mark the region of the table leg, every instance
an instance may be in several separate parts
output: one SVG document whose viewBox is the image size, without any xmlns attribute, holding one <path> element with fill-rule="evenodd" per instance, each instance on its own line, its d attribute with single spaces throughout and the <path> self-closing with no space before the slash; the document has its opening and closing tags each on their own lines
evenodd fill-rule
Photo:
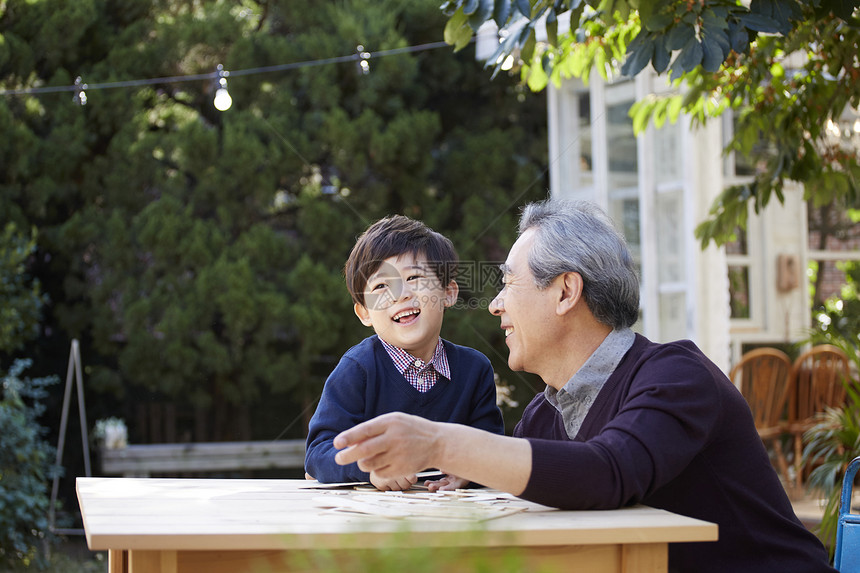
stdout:
<svg viewBox="0 0 860 573">
<path fill-rule="evenodd" d="M 128 555 L 126 550 L 108 550 L 108 573 L 128 573 Z"/>
<path fill-rule="evenodd" d="M 128 550 L 128 562 L 129 564 L 128 573 L 178 573 L 177 560 L 177 551 Z"/>
<path fill-rule="evenodd" d="M 668 557 L 668 544 L 664 543 L 653 543 L 651 544 L 627 544 L 622 547 L 622 556 L 621 569 L 622 573 L 664 573 L 667 571 Z"/>
</svg>

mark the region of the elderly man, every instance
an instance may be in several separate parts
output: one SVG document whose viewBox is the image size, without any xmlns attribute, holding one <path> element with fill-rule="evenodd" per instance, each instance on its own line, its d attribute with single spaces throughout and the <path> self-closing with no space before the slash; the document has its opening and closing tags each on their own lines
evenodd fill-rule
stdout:
<svg viewBox="0 0 860 573">
<path fill-rule="evenodd" d="M 756 431 L 747 404 L 725 375 L 689 340 L 657 345 L 629 329 L 638 318 L 638 280 L 626 244 L 603 212 L 591 204 L 550 201 L 527 205 L 521 218 L 518 237 L 503 267 L 505 285 L 489 307 L 505 332 L 511 369 L 537 373 L 548 386 L 529 403 L 511 438 L 455 424 L 437 423 L 399 413 L 383 415 L 344 432 L 334 440 L 339 464 L 357 461 L 360 468 L 383 477 L 405 475 L 431 467 L 537 502 L 565 509 L 609 509 L 640 503 L 719 524 L 719 541 L 711 543 L 672 543 L 668 562 L 672 571 L 735 573 L 772 571 L 805 573 L 833 571 L 823 546 L 797 519 Z M 444 483 L 433 482 L 431 488 L 445 488 Z"/>
</svg>

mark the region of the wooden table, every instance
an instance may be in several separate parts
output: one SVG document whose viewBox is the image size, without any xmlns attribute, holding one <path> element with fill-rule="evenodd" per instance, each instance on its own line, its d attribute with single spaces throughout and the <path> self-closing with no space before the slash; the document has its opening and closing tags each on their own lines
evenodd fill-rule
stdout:
<svg viewBox="0 0 860 573">
<path fill-rule="evenodd" d="M 666 572 L 668 543 L 717 540 L 717 525 L 644 506 L 608 511 L 559 511 L 488 490 L 478 490 L 499 498 L 476 512 L 476 518 L 444 518 L 415 515 L 403 518 L 351 513 L 327 508 L 360 499 L 386 499 L 386 493 L 304 489 L 310 482 L 301 480 L 230 479 L 78 478 L 76 487 L 89 549 L 109 551 L 109 573 L 248 573 L 325 569 L 349 572 L 380 571 L 380 559 L 409 557 L 441 564 L 434 570 L 473 571 L 474 559 L 490 560 L 494 571 L 545 570 L 609 571 L 631 573 Z M 438 507 L 477 507 L 479 503 L 445 497 L 445 501 L 423 500 L 406 502 L 400 508 Z M 388 570 L 397 571 L 413 568 L 400 561 Z M 488 519 L 489 511 L 517 512 Z"/>
</svg>

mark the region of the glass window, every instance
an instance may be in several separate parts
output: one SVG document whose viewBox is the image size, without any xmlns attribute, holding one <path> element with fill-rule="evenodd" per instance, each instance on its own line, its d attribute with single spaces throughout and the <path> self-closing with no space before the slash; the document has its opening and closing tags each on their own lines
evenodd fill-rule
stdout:
<svg viewBox="0 0 860 573">
<path fill-rule="evenodd" d="M 682 172 L 679 139 L 679 124 L 667 123 L 660 129 L 654 131 L 654 147 L 655 172 L 656 184 L 660 184 L 678 181 L 682 178 Z"/>
<path fill-rule="evenodd" d="M 747 238 L 747 233 L 745 229 L 738 227 L 735 232 L 736 239 L 725 244 L 725 246 L 727 255 L 747 255 L 749 254 Z"/>
<path fill-rule="evenodd" d="M 730 317 L 733 319 L 748 319 L 751 317 L 750 306 L 750 290 L 749 267 L 745 265 L 730 265 L 728 268 L 730 301 Z"/>
<path fill-rule="evenodd" d="M 594 180 L 593 173 L 593 159 L 591 117 L 591 108 L 590 93 L 586 91 L 579 94 L 577 99 L 578 107 L 578 115 L 577 119 L 578 123 L 579 169 L 580 185 L 587 187 L 593 185 Z"/>
<path fill-rule="evenodd" d="M 657 236 L 658 277 L 659 283 L 677 283 L 685 281 L 684 254 L 684 226 L 682 208 L 682 197 L 680 191 L 658 193 L 656 200 L 657 227 L 658 231 Z"/>
<path fill-rule="evenodd" d="M 688 338 L 686 320 L 687 316 L 686 307 L 686 297 L 684 292 L 672 292 L 670 293 L 661 293 L 659 298 L 660 336 L 660 340 L 665 341 L 669 341 Z"/>
<path fill-rule="evenodd" d="M 607 106 L 607 142 L 609 170 L 611 174 L 637 174 L 638 164 L 636 140 L 633 129 L 632 121 L 628 114 L 633 100 Z M 630 178 L 627 183 L 620 186 L 629 185 Z M 631 180 L 635 183 L 635 177 Z"/>
</svg>

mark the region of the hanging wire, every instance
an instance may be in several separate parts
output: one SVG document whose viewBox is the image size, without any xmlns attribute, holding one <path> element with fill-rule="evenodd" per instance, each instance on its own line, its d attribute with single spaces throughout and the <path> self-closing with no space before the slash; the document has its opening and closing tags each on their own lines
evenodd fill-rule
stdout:
<svg viewBox="0 0 860 573">
<path fill-rule="evenodd" d="M 79 85 L 77 80 L 75 85 L 65 86 L 55 86 L 0 90 L 0 95 L 4 96 L 19 95 L 33 95 L 62 92 L 75 92 L 79 95 L 85 89 L 89 91 L 94 90 L 133 87 L 148 85 L 222 79 L 221 69 L 209 73 L 108 82 L 91 83 Z M 446 42 L 436 42 L 372 52 L 361 50 L 353 54 L 323 59 L 298 62 L 230 71 L 229 75 L 233 77 L 277 72 L 353 61 L 366 63 L 369 59 L 430 50 L 449 46 Z"/>
</svg>

